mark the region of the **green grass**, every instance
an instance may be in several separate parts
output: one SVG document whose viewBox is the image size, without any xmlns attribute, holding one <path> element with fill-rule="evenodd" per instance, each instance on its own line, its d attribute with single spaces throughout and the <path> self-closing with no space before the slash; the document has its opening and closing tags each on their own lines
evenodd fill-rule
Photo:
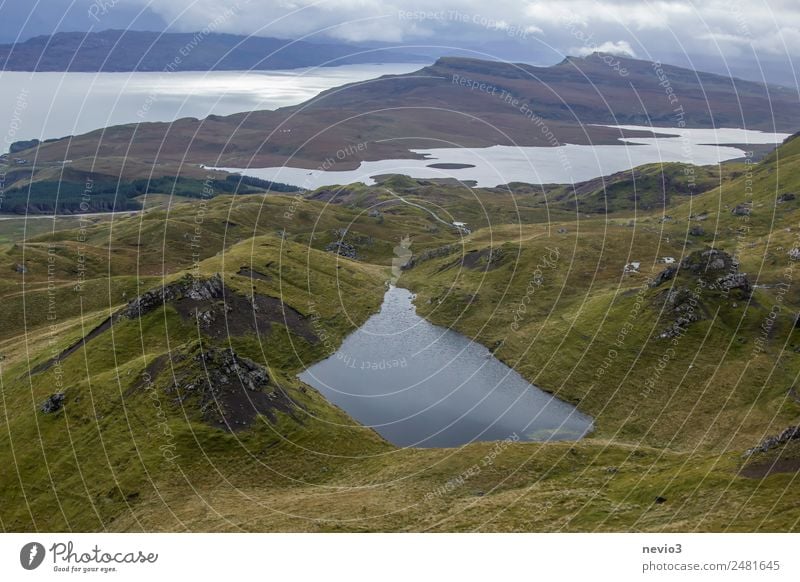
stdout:
<svg viewBox="0 0 800 582">
<path fill-rule="evenodd" d="M 474 190 L 394 178 L 380 187 L 351 186 L 336 204 L 282 195 L 217 197 L 202 208 L 199 247 L 191 247 L 199 210 L 198 201 L 161 201 L 145 214 L 13 240 L 0 254 L 0 292 L 7 307 L 1 314 L 0 463 L 8 469 L 0 479 L 0 523 L 5 530 L 52 531 L 796 531 L 800 510 L 790 493 L 796 473 L 775 473 L 761 480 L 741 477 L 742 452 L 799 420 L 800 406 L 787 395 L 800 371 L 794 313 L 800 310 L 800 295 L 794 283 L 783 293 L 775 285 L 795 269 L 786 252 L 796 243 L 800 201 L 775 204 L 777 194 L 800 191 L 800 155 L 792 141 L 775 154 L 752 168 L 703 169 L 703 177 L 720 184 L 688 198 L 677 184 L 662 209 L 629 208 L 614 194 L 611 214 L 586 218 L 526 190 Z M 595 417 L 595 432 L 577 443 L 477 443 L 457 449 L 396 449 L 296 379 L 296 372 L 321 358 L 378 309 L 398 242 L 407 235 L 414 254 L 452 244 L 458 251 L 431 258 L 402 273 L 398 283 L 414 290 L 419 314 L 477 339 L 532 382 Z M 331 344 L 309 343 L 279 324 L 263 337 L 244 336 L 213 342 L 167 305 L 138 320 L 124 320 L 47 372 L 30 376 L 27 370 L 75 341 L 136 294 L 185 274 L 222 275 L 230 292 L 276 296 L 303 315 L 318 317 L 316 330 L 326 332 Z M 231 434 L 204 424 L 197 408 L 173 401 L 171 367 L 158 376 L 155 393 L 134 389 L 147 365 L 161 355 L 195 353 L 199 345 L 228 347 L 268 368 L 272 381 L 301 405 L 302 412 Z M 676 317 L 664 308 L 668 288 L 698 284 L 688 274 L 651 289 L 646 280 L 664 268 L 659 257 L 683 257 L 712 243 L 734 254 L 757 287 L 751 300 L 704 290 L 699 294 L 705 315 L 675 342 L 657 337 Z M 444 216 L 469 223 L 474 232 L 464 238 L 420 210 L 392 200 L 385 187 Z M 51 416 L 38 412 L 40 402 L 62 388 L 68 399 L 64 410 Z M 342 235 L 359 248 L 357 262 L 324 251 Z M 503 250 L 498 264 L 460 262 L 468 252 Z M 765 320 L 777 302 L 782 306 L 762 351 L 754 350 Z M 86 283 L 75 292 L 77 256 L 84 256 Z M 745 222 L 729 209 L 752 201 L 752 214 Z M 764 454 L 763 459 L 795 459 L 795 449 Z M 267 277 L 253 281 L 236 274 L 244 266 Z M 480 469 L 453 488 L 446 485 L 476 466 Z M 624 264 L 640 261 L 640 274 L 623 274 Z M 743 181 L 753 179 L 752 200 L 743 199 Z M 688 236 L 689 227 L 702 224 L 705 236 Z M 46 318 L 51 300 L 58 306 L 55 321 Z M 587 204 L 598 205 L 597 191 L 585 193 Z M 14 267 L 25 261 L 25 277 Z"/>
</svg>

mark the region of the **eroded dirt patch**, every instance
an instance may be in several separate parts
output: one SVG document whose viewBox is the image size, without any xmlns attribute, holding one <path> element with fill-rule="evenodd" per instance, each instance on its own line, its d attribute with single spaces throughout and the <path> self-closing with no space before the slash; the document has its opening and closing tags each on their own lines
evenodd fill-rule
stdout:
<svg viewBox="0 0 800 582">
<path fill-rule="evenodd" d="M 146 367 L 135 383 L 124 393 L 123 397 L 128 397 L 143 390 L 152 386 L 159 377 L 159 376 L 170 360 L 168 354 L 162 354 L 151 361 Z"/>
<path fill-rule="evenodd" d="M 756 479 L 760 479 L 774 474 L 787 473 L 794 473 L 800 471 L 800 458 L 778 458 L 766 461 L 752 462 L 745 465 L 739 472 L 740 476 Z"/>
<path fill-rule="evenodd" d="M 800 471 L 800 426 L 790 426 L 779 434 L 768 437 L 755 447 L 746 451 L 747 460 L 740 470 L 738 475 L 758 479 L 781 473 L 794 473 Z"/>
<path fill-rule="evenodd" d="M 257 294 L 247 297 L 229 291 L 223 298 L 210 300 L 185 297 L 171 303 L 184 319 L 194 319 L 202 332 L 215 339 L 221 339 L 230 336 L 240 336 L 257 333 L 263 335 L 269 334 L 274 324 L 284 325 L 293 333 L 312 343 L 316 343 L 318 338 L 311 325 L 310 320 L 278 298 Z"/>
<path fill-rule="evenodd" d="M 260 414 L 273 423 L 277 422 L 277 412 L 283 412 L 298 420 L 294 413 L 300 406 L 292 400 L 284 390 L 272 382 L 265 368 L 246 358 L 239 356 L 231 349 L 213 348 L 182 359 L 176 373 L 175 381 L 166 388 L 167 394 L 174 395 L 174 403 L 185 408 L 195 409 L 207 424 L 233 433 L 250 427 Z"/>
<path fill-rule="evenodd" d="M 266 274 L 261 273 L 246 266 L 242 266 L 237 273 L 237 275 L 256 280 L 264 281 L 267 282 L 272 280 L 272 277 Z"/>
<path fill-rule="evenodd" d="M 113 317 L 109 317 L 91 331 L 85 336 L 72 344 L 61 352 L 56 356 L 30 369 L 30 374 L 36 374 L 45 371 L 64 359 L 79 349 L 88 342 L 109 329 L 112 325 L 113 321 Z"/>
<path fill-rule="evenodd" d="M 504 251 L 498 249 L 487 248 L 479 250 L 471 250 L 466 252 L 459 258 L 443 265 L 437 272 L 443 272 L 453 267 L 458 266 L 468 269 L 473 270 L 489 271 L 497 268 L 503 264 Z"/>
</svg>

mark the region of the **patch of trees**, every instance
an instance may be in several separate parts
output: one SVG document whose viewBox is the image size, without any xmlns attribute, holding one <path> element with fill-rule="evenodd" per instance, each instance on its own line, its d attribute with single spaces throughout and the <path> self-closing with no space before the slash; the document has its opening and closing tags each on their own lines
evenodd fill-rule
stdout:
<svg viewBox="0 0 800 582">
<path fill-rule="evenodd" d="M 192 178 L 166 176 L 152 179 L 140 179 L 120 183 L 105 176 L 98 180 L 74 181 L 37 181 L 22 187 L 10 189 L 5 192 L 0 212 L 21 214 L 58 213 L 82 213 L 136 210 L 142 208 L 136 197 L 153 193 L 172 195 L 190 198 L 212 197 L 221 194 L 253 194 L 265 191 L 278 192 L 292 192 L 300 190 L 293 186 L 245 176 L 231 175 L 223 179 L 203 180 Z"/>
</svg>

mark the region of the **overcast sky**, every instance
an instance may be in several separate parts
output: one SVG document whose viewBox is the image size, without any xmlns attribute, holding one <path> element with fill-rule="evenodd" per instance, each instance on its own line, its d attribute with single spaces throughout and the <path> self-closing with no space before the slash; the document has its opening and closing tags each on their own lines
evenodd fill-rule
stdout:
<svg viewBox="0 0 800 582">
<path fill-rule="evenodd" d="M 550 65 L 566 55 L 584 55 L 596 49 L 704 69 L 759 79 L 762 67 L 768 79 L 795 86 L 796 82 L 790 55 L 800 55 L 800 0 L 557 0 L 253 0 L 28 0 L 0 0 L 0 39 L 6 42 L 59 30 L 98 30 L 127 27 L 144 30 L 198 31 L 210 25 L 218 32 L 297 38 L 309 35 L 315 39 L 457 47 L 499 58 Z"/>
</svg>

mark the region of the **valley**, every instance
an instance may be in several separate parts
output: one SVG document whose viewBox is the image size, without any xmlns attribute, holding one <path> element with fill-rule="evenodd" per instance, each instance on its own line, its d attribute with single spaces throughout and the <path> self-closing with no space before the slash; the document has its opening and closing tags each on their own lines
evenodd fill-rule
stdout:
<svg viewBox="0 0 800 582">
<path fill-rule="evenodd" d="M 800 140 L 792 137 L 763 160 L 695 168 L 697 188 L 684 188 L 687 165 L 647 166 L 572 188 L 515 184 L 502 188 L 475 188 L 401 176 L 307 192 L 216 195 L 152 206 L 141 213 L 22 237 L 11 232 L 0 259 L 2 297 L 0 462 L 13 469 L 0 480 L 2 525 L 13 530 L 144 531 L 788 531 L 797 529 L 800 510 L 791 492 L 798 467 L 796 391 L 799 293 L 794 282 L 798 242 Z M 327 358 L 380 308 L 388 280 L 413 292 L 418 315 L 472 338 L 527 380 L 593 418 L 593 432 L 577 441 L 525 442 L 509 438 L 449 448 L 398 448 L 354 420 L 296 376 L 311 364 Z M 398 266 L 396 246 L 408 240 L 412 258 Z M 430 212 L 451 222 L 465 222 L 470 232 L 440 223 Z"/>
</svg>

